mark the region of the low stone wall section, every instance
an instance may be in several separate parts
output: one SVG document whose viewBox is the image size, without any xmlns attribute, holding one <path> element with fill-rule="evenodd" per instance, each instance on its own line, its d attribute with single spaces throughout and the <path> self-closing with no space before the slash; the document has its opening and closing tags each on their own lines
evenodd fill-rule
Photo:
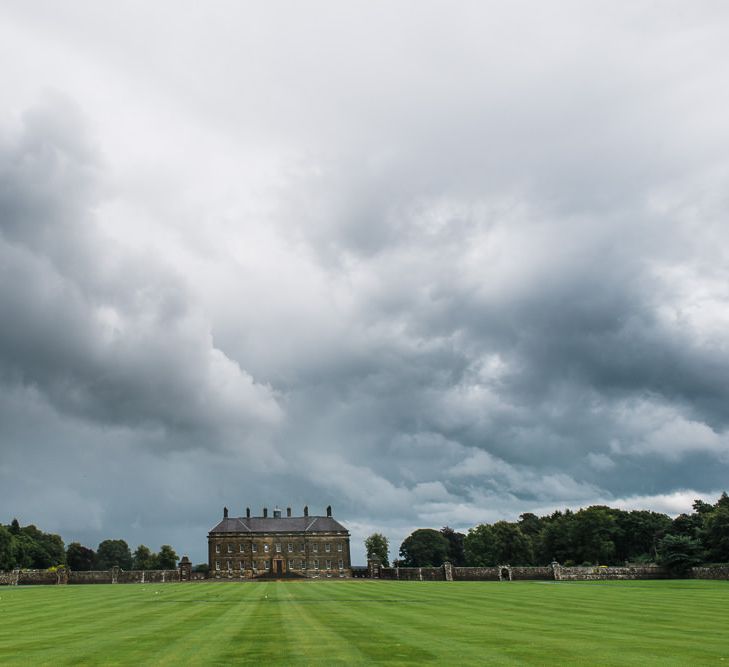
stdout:
<svg viewBox="0 0 729 667">
<path fill-rule="evenodd" d="M 73 584 L 107 584 L 112 583 L 112 572 L 110 571 L 73 571 L 69 572 L 68 583 Z"/>
<path fill-rule="evenodd" d="M 16 570 L 0 573 L 0 585 L 44 585 L 65 583 L 66 573 L 64 570 L 57 571 L 39 570 Z"/>
<path fill-rule="evenodd" d="M 495 567 L 453 567 L 453 581 L 499 581 L 499 568 Z"/>
<path fill-rule="evenodd" d="M 729 580 L 729 565 L 721 565 L 723 566 L 703 567 L 697 567 L 691 568 L 689 575 L 691 578 L 698 579 L 725 580 Z"/>
<path fill-rule="evenodd" d="M 100 571 L 71 571 L 61 568 L 55 571 L 43 570 L 17 570 L 0 572 L 0 585 L 33 585 L 82 584 L 140 583 L 156 583 L 177 582 L 181 580 L 181 574 L 179 569 L 164 570 L 126 571 L 119 569 Z M 196 573 L 195 580 L 207 578 L 205 573 Z"/>
<path fill-rule="evenodd" d="M 539 567 L 531 566 L 514 566 L 510 567 L 511 577 L 512 580 L 554 580 L 554 569 L 550 566 Z"/>
<path fill-rule="evenodd" d="M 663 567 L 654 565 L 632 566 L 585 566 L 567 567 L 554 565 L 554 579 L 558 581 L 579 581 L 602 580 L 662 579 L 670 578 L 669 572 Z"/>
<path fill-rule="evenodd" d="M 399 567 L 389 568 L 381 567 L 379 579 L 419 581 L 445 581 L 444 567 Z"/>
<path fill-rule="evenodd" d="M 170 570 L 158 570 L 128 571 L 119 571 L 117 579 L 117 583 L 163 583 L 176 582 L 180 581 L 180 572 L 176 569 Z"/>
</svg>

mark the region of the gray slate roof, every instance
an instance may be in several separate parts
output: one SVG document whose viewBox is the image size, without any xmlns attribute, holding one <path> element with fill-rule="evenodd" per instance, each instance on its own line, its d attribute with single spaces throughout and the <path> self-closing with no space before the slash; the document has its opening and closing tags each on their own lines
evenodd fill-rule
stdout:
<svg viewBox="0 0 729 667">
<path fill-rule="evenodd" d="M 332 517 L 318 516 L 310 516 L 306 517 L 283 517 L 279 518 L 267 517 L 231 517 L 222 519 L 210 532 L 215 533 L 243 532 L 258 533 L 281 533 L 304 532 L 310 533 L 325 532 L 348 532 L 346 528 Z"/>
</svg>

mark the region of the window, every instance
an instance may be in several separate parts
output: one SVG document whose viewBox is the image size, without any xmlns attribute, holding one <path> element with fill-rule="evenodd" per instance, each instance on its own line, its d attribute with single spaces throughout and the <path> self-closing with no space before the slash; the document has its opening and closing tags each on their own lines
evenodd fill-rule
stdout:
<svg viewBox="0 0 729 667">
<path fill-rule="evenodd" d="M 220 544 L 216 544 L 215 547 L 215 551 L 218 555 L 221 551 Z"/>
<path fill-rule="evenodd" d="M 230 571 L 232 570 L 232 565 L 230 560 L 228 560 L 227 563 L 227 570 Z"/>
<path fill-rule="evenodd" d="M 343 570 L 343 560 L 340 559 L 339 562 L 339 570 Z"/>
<path fill-rule="evenodd" d="M 240 561 L 239 564 L 239 569 L 242 570 L 244 569 L 244 561 Z"/>
<path fill-rule="evenodd" d="M 288 553 L 292 553 L 293 551 L 293 545 L 292 543 L 288 543 L 287 548 Z"/>
<path fill-rule="evenodd" d="M 331 550 L 331 545 L 330 543 L 326 543 L 325 546 L 325 552 L 329 553 Z"/>
<path fill-rule="evenodd" d="M 338 552 L 342 552 L 342 545 L 343 544 L 339 543 L 337 545 L 337 550 Z"/>
<path fill-rule="evenodd" d="M 326 560 L 326 568 L 327 570 L 331 570 L 331 560 Z"/>
<path fill-rule="evenodd" d="M 318 553 L 318 545 L 316 542 L 313 546 L 313 551 L 314 553 Z"/>
<path fill-rule="evenodd" d="M 301 542 L 299 546 L 299 551 L 303 553 L 304 551 L 305 553 L 305 543 Z"/>
<path fill-rule="evenodd" d="M 275 547 L 276 553 L 281 553 L 282 549 L 281 545 L 280 543 L 276 543 Z"/>
<path fill-rule="evenodd" d="M 288 568 L 289 570 L 293 570 L 294 568 L 294 561 L 292 560 L 288 560 Z"/>
<path fill-rule="evenodd" d="M 256 553 L 257 551 L 257 545 L 258 544 L 254 543 L 251 545 L 251 549 L 253 553 Z"/>
<path fill-rule="evenodd" d="M 301 570 L 305 570 L 306 568 L 306 561 L 304 560 L 300 560 L 299 562 L 299 566 Z"/>
<path fill-rule="evenodd" d="M 270 560 L 266 559 L 268 560 L 265 560 L 265 570 L 270 570 Z"/>
<path fill-rule="evenodd" d="M 316 559 L 314 561 L 314 567 L 317 571 L 319 568 L 319 561 L 320 560 Z"/>
<path fill-rule="evenodd" d="M 227 543 L 227 551 L 229 554 L 233 552 L 233 545 L 229 543 L 228 545 Z"/>
<path fill-rule="evenodd" d="M 242 553 L 244 552 L 244 544 L 239 544 L 239 552 Z"/>
<path fill-rule="evenodd" d="M 269 551 L 269 544 L 264 544 L 264 552 L 268 553 Z"/>
<path fill-rule="evenodd" d="M 221 568 L 220 567 L 220 561 L 216 561 L 215 564 L 215 568 L 218 572 Z"/>
</svg>

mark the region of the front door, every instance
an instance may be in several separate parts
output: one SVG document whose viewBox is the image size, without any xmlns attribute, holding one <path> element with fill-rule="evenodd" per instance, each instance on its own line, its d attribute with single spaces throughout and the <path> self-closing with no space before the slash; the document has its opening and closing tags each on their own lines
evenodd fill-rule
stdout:
<svg viewBox="0 0 729 667">
<path fill-rule="evenodd" d="M 283 572 L 283 564 L 282 560 L 275 560 L 274 563 L 274 570 L 276 575 L 278 576 L 282 576 Z"/>
</svg>

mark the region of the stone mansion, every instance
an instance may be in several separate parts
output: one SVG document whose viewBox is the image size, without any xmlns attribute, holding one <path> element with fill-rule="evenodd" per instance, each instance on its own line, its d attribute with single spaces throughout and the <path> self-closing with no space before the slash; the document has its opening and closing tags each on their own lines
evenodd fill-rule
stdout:
<svg viewBox="0 0 729 667">
<path fill-rule="evenodd" d="M 303 509 L 303 516 L 292 516 L 291 507 L 287 508 L 285 517 L 281 509 L 275 508 L 269 517 L 267 508 L 263 508 L 263 516 L 252 517 L 248 507 L 245 517 L 229 517 L 228 509 L 224 507 L 223 518 L 208 534 L 208 544 L 210 576 L 216 578 L 307 577 L 351 577 L 350 538 L 348 530 L 332 517 L 331 506 L 327 507 L 326 516 L 309 515 L 308 506 Z"/>
</svg>

